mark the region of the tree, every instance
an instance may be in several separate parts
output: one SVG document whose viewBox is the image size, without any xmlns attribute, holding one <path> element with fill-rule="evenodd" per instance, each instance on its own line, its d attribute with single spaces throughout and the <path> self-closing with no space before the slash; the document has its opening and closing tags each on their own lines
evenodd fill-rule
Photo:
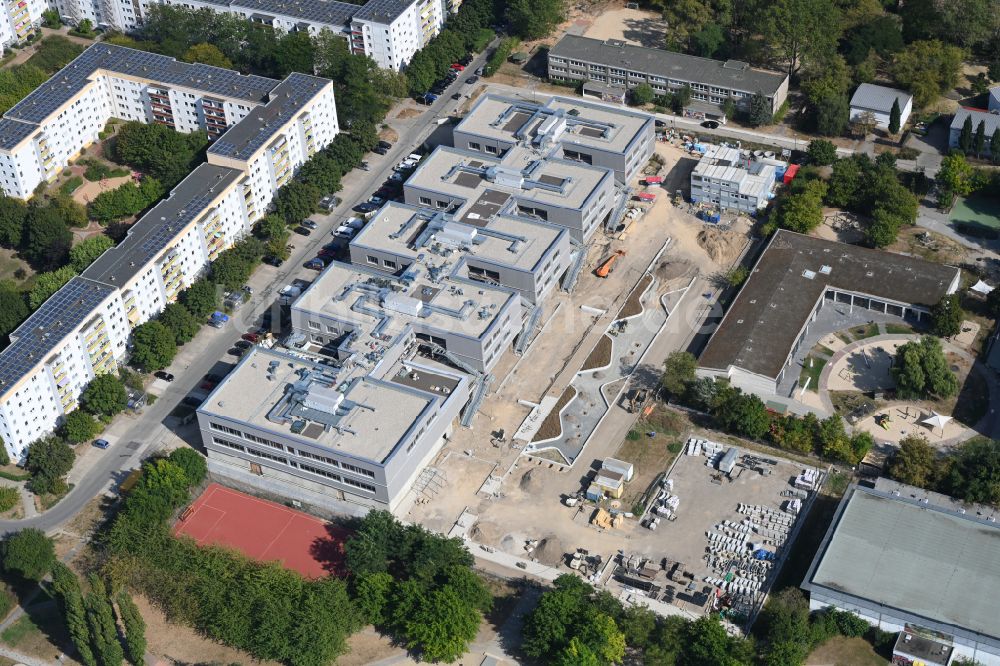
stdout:
<svg viewBox="0 0 1000 666">
<path fill-rule="evenodd" d="M 131 357 L 132 363 L 150 372 L 161 370 L 171 363 L 177 352 L 177 346 L 174 335 L 171 330 L 158 321 L 154 320 L 142 324 L 136 327 L 133 332 L 133 351 Z"/>
<path fill-rule="evenodd" d="M 95 436 L 100 430 L 100 426 L 91 415 L 79 409 L 77 409 L 66 415 L 62 428 L 63 435 L 66 440 L 73 443 L 80 443 L 88 441 Z"/>
<path fill-rule="evenodd" d="M 23 201 L 0 194 L 0 246 L 10 249 L 15 249 L 20 247 L 27 215 L 27 206 Z"/>
<path fill-rule="evenodd" d="M 996 504 L 1000 502 L 1000 442 L 983 437 L 976 437 L 959 445 L 942 480 L 942 490 L 952 496 L 968 502 Z"/>
<path fill-rule="evenodd" d="M 87 624 L 86 613 L 81 587 L 76 574 L 61 562 L 55 561 L 52 568 L 53 586 L 60 604 L 68 634 L 76 650 L 80 662 L 85 666 L 98 666 L 90 644 L 90 632 Z"/>
<path fill-rule="evenodd" d="M 626 644 L 625 637 L 618 627 L 614 619 L 607 614 L 598 612 L 591 614 L 579 629 L 579 636 L 586 645 L 598 658 L 600 663 L 620 664 L 624 657 Z"/>
<path fill-rule="evenodd" d="M 0 437 L 0 466 L 5 466 L 10 464 L 11 460 L 4 441 L 2 437 Z"/>
<path fill-rule="evenodd" d="M 35 581 L 41 581 L 52 569 L 56 561 L 54 545 L 53 541 L 40 530 L 33 528 L 27 528 L 19 531 L 6 538 L 0 545 L 0 560 L 4 570 L 26 580 Z"/>
<path fill-rule="evenodd" d="M 898 348 L 893 366 L 893 375 L 895 379 L 897 395 L 904 399 L 932 397 L 937 398 L 948 398 L 958 391 L 958 381 L 955 375 L 950 369 L 944 355 L 939 339 L 932 336 L 924 336 L 918 341 L 911 341 Z"/>
<path fill-rule="evenodd" d="M 759 439 L 767 432 L 770 424 L 770 419 L 765 405 L 756 395 L 743 393 L 740 389 L 731 386 L 727 386 L 721 390 L 715 404 L 711 410 L 718 427 L 732 433 L 754 439 Z"/>
<path fill-rule="evenodd" d="M 91 574 L 88 578 L 91 590 L 86 596 L 84 601 L 94 649 L 98 662 L 101 666 L 120 666 L 124 658 L 124 653 L 118 638 L 118 634 L 112 607 L 105 584 L 101 578 L 95 574 Z"/>
<path fill-rule="evenodd" d="M 773 120 L 772 109 L 770 101 L 762 92 L 758 91 L 753 96 L 750 101 L 748 119 L 749 124 L 753 127 L 757 127 L 771 124 Z"/>
<path fill-rule="evenodd" d="M 991 160 L 994 165 L 1000 165 L 1000 128 L 996 128 L 993 133 L 990 140 L 989 149 Z"/>
<path fill-rule="evenodd" d="M 558 25 L 565 20 L 566 9 L 564 0 L 509 0 L 506 4 L 506 16 L 514 35 L 526 40 L 532 40 L 547 36 Z"/>
<path fill-rule="evenodd" d="M 207 476 L 207 465 L 206 458 L 193 449 L 187 448 L 178 448 L 171 452 L 167 459 L 183 471 L 189 487 L 194 487 L 201 483 Z"/>
<path fill-rule="evenodd" d="M 958 196 L 964 196 L 972 193 L 974 180 L 974 170 L 963 155 L 958 153 L 953 153 L 944 157 L 940 168 L 936 177 L 939 184 L 942 188 Z"/>
<path fill-rule="evenodd" d="M 0 338 L 6 336 L 19 326 L 29 315 L 30 311 L 21 293 L 0 282 Z"/>
<path fill-rule="evenodd" d="M 234 69 L 233 64 L 216 46 L 206 43 L 202 43 L 191 46 L 185 53 L 182 58 L 183 62 L 194 63 L 199 63 L 230 70 Z"/>
<path fill-rule="evenodd" d="M 145 662 L 145 656 L 147 644 L 145 636 L 146 623 L 132 598 L 123 587 L 119 592 L 117 600 L 118 617 L 124 629 L 126 653 L 129 661 L 135 666 L 143 666 Z"/>
<path fill-rule="evenodd" d="M 539 659 L 556 655 L 572 638 L 576 627 L 584 616 L 593 588 L 575 576 L 562 574 L 554 582 L 554 588 L 542 594 L 536 607 L 529 615 L 522 631 L 522 647 L 527 655 Z"/>
<path fill-rule="evenodd" d="M 78 274 L 72 266 L 65 266 L 51 272 L 42 273 L 37 275 L 35 282 L 28 296 L 28 305 L 33 310 L 37 309 L 50 297 L 74 277 Z"/>
<path fill-rule="evenodd" d="M 890 115 L 889 119 L 888 130 L 891 135 L 895 135 L 899 133 L 901 122 L 901 111 L 898 97 L 894 99 L 893 104 L 890 110 Z"/>
<path fill-rule="evenodd" d="M 34 202 L 28 209 L 23 240 L 22 252 L 32 265 L 43 270 L 56 269 L 66 264 L 72 242 L 72 235 L 64 222 L 54 210 Z"/>
<path fill-rule="evenodd" d="M 723 666 L 740 666 L 750 663 L 749 645 L 740 639 L 729 635 L 715 616 L 702 616 L 698 620 L 688 623 L 682 631 L 684 645 L 682 658 L 677 662 L 694 666 L 718 665 Z"/>
<path fill-rule="evenodd" d="M 651 86 L 646 83 L 644 83 L 637 86 L 631 90 L 631 100 L 633 105 L 638 106 L 643 106 L 652 102 L 655 94 Z"/>
<path fill-rule="evenodd" d="M 69 446 L 57 438 L 44 438 L 31 443 L 28 449 L 26 467 L 31 476 L 30 484 L 33 491 L 39 494 L 58 494 L 65 490 L 65 482 L 63 477 L 69 472 L 75 459 L 75 454 Z"/>
<path fill-rule="evenodd" d="M 407 623 L 406 634 L 408 647 L 419 651 L 423 659 L 430 661 L 454 661 L 468 649 L 469 644 L 476 636 L 481 620 L 479 612 L 465 601 L 449 585 L 432 592 Z"/>
<path fill-rule="evenodd" d="M 173 334 L 175 342 L 178 346 L 187 343 L 195 337 L 201 328 L 201 322 L 193 316 L 183 304 L 175 302 L 166 305 L 157 319 Z"/>
<path fill-rule="evenodd" d="M 833 164 L 837 158 L 836 146 L 830 141 L 823 139 L 818 139 L 810 141 L 807 152 L 811 163 L 822 166 Z"/>
<path fill-rule="evenodd" d="M 120 379 L 112 374 L 102 374 L 95 377 L 82 392 L 80 400 L 84 410 L 95 416 L 102 417 L 111 417 L 126 409 L 128 398 L 127 392 Z"/>
<path fill-rule="evenodd" d="M 982 155 L 985 149 L 985 121 L 981 120 L 978 125 L 973 140 L 973 150 L 978 158 Z"/>
<path fill-rule="evenodd" d="M 914 41 L 895 56 L 890 72 L 897 84 L 910 91 L 914 97 L 914 104 L 918 107 L 924 107 L 931 103 L 941 94 L 948 91 L 956 85 L 965 54 L 961 48 L 936 40 Z"/>
<path fill-rule="evenodd" d="M 61 19 L 58 11 L 54 9 L 48 9 L 42 12 L 42 20 L 45 27 L 52 29 L 57 29 L 61 27 Z"/>
<path fill-rule="evenodd" d="M 940 337 L 953 337 L 961 332 L 961 326 L 966 314 L 961 306 L 961 300 L 958 294 L 950 294 L 942 298 L 931 308 L 931 328 L 933 333 Z"/>
<path fill-rule="evenodd" d="M 973 143 L 973 125 L 971 115 L 967 115 L 965 119 L 959 138 L 958 143 L 959 148 L 963 153 L 967 154 L 972 151 Z"/>
<path fill-rule="evenodd" d="M 768 666 L 783 666 L 787 664 L 803 664 L 813 642 L 809 603 L 797 587 L 787 587 L 778 593 L 770 596 L 759 617 L 758 626 L 761 633 L 766 639 L 766 649 L 763 662 Z"/>
<path fill-rule="evenodd" d="M 726 44 L 726 35 L 722 26 L 714 22 L 710 22 L 695 33 L 691 35 L 690 42 L 690 48 L 693 53 L 700 56 L 708 58 L 714 57 L 721 47 Z"/>
<path fill-rule="evenodd" d="M 367 573 L 356 577 L 354 585 L 355 591 L 354 595 L 356 604 L 367 622 L 377 627 L 384 626 L 388 622 L 387 609 L 393 585 L 393 577 L 384 571 L 374 573 Z"/>
<path fill-rule="evenodd" d="M 827 191 L 827 185 L 821 180 L 810 180 L 801 191 L 791 194 L 785 199 L 777 213 L 777 222 L 783 228 L 802 233 L 808 233 L 822 224 L 823 220 L 823 200 Z"/>
<path fill-rule="evenodd" d="M 114 241 L 107 236 L 100 234 L 88 238 L 71 248 L 70 253 L 70 264 L 75 271 L 79 273 L 82 272 L 102 254 L 115 245 Z"/>
<path fill-rule="evenodd" d="M 787 63 L 787 72 L 790 78 L 799 70 L 803 60 L 812 60 L 821 61 L 835 52 L 840 33 L 839 11 L 831 0 L 777 0 L 768 6 L 766 18 L 767 32 Z"/>
<path fill-rule="evenodd" d="M 935 450 L 923 435 L 910 435 L 900 440 L 898 449 L 890 461 L 888 467 L 888 473 L 890 477 L 902 483 L 928 489 L 933 487 L 937 469 L 936 460 L 937 456 Z"/>
<path fill-rule="evenodd" d="M 678 397 L 683 395 L 689 382 L 695 380 L 695 370 L 697 366 L 697 361 L 693 354 L 685 351 L 675 351 L 668 355 L 664 363 L 665 370 L 660 382 L 672 397 Z"/>
<path fill-rule="evenodd" d="M 73 200 L 71 196 L 60 194 L 56 194 L 58 195 L 48 201 L 48 206 L 70 227 L 82 228 L 87 226 L 89 221 L 85 207 Z"/>
<path fill-rule="evenodd" d="M 208 142 L 206 134 L 201 131 L 183 134 L 161 124 L 145 124 L 136 121 L 124 123 L 118 131 L 114 145 L 115 159 L 146 173 L 160 183 L 164 191 L 170 188 L 191 172 L 196 163 L 201 161 L 201 154 Z"/>
<path fill-rule="evenodd" d="M 198 280 L 180 294 L 179 300 L 197 320 L 204 320 L 221 304 L 220 291 L 216 284 L 205 278 Z"/>
<path fill-rule="evenodd" d="M 286 223 L 290 225 L 298 224 L 316 211 L 318 202 L 322 194 L 315 186 L 295 180 L 292 180 L 280 189 L 277 194 L 274 202 L 276 214 L 285 219 Z"/>
</svg>

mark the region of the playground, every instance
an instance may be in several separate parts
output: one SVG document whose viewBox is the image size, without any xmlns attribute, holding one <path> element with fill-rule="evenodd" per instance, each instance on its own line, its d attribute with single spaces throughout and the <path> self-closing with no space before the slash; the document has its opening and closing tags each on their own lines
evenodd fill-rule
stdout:
<svg viewBox="0 0 1000 666">
<path fill-rule="evenodd" d="M 895 443 L 910 435 L 922 436 L 932 443 L 961 437 L 969 431 L 963 424 L 946 415 L 906 402 L 893 402 L 857 423 L 854 428 L 870 432 L 877 440 Z"/>
</svg>

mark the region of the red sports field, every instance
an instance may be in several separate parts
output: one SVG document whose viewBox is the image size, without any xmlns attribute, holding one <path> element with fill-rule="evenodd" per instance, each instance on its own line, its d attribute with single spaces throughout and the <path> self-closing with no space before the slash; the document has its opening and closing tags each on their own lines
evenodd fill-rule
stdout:
<svg viewBox="0 0 1000 666">
<path fill-rule="evenodd" d="M 258 498 L 212 483 L 182 515 L 174 528 L 174 534 L 191 537 L 200 545 L 219 545 L 234 549 L 253 559 L 260 561 L 275 561 L 310 578 L 343 574 L 343 546 L 349 532 L 324 521 L 278 504 Z"/>
</svg>

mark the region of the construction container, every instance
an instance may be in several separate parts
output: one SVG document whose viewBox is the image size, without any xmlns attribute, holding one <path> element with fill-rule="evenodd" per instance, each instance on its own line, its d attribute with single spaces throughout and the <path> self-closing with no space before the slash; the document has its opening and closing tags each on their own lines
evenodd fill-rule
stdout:
<svg viewBox="0 0 1000 666">
<path fill-rule="evenodd" d="M 602 469 L 616 472 L 622 475 L 624 481 L 628 482 L 632 480 L 634 472 L 633 464 L 612 458 L 605 458 L 602 464 Z"/>
<path fill-rule="evenodd" d="M 738 455 L 738 450 L 734 447 L 730 447 L 718 463 L 718 470 L 725 474 L 729 474 L 735 467 Z"/>
</svg>

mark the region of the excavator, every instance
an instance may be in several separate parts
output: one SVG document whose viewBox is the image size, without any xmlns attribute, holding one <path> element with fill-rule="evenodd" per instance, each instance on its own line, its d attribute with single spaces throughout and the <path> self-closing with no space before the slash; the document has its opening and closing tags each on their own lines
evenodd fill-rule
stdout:
<svg viewBox="0 0 1000 666">
<path fill-rule="evenodd" d="M 613 270 L 615 264 L 618 259 L 625 256 L 626 252 L 623 250 L 618 250 L 613 253 L 603 262 L 600 265 L 595 271 L 595 275 L 601 278 L 607 278 L 608 276 Z"/>
</svg>

